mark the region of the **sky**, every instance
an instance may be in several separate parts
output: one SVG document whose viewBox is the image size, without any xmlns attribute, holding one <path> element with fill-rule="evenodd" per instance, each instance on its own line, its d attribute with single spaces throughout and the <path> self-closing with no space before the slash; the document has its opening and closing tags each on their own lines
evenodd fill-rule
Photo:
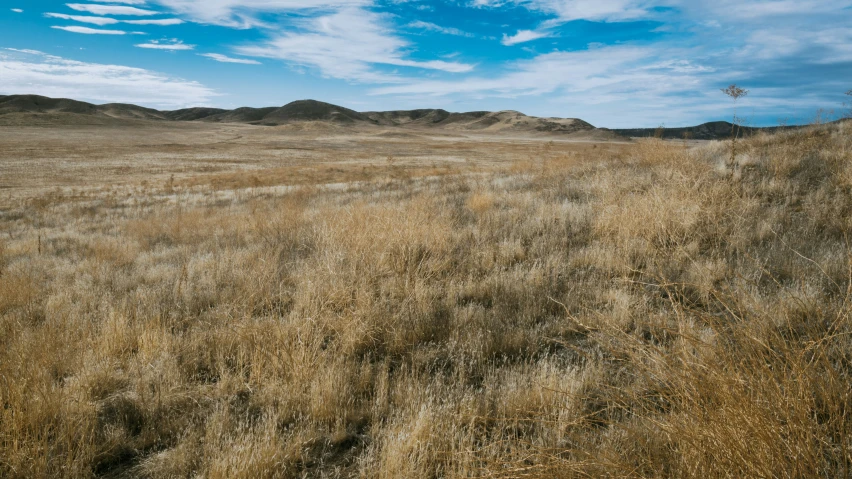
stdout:
<svg viewBox="0 0 852 479">
<path fill-rule="evenodd" d="M 599 127 L 675 127 L 731 118 L 734 109 L 746 123 L 757 126 L 804 123 L 841 108 L 852 85 L 852 0 L 227 0 L 78 0 L 80 4 L 43 0 L 0 0 L 0 94 L 37 94 L 100 103 L 125 102 L 161 109 L 207 106 L 226 108 L 275 106 L 310 97 L 360 111 L 441 108 L 451 111 L 514 110 L 537 116 L 581 118 Z M 735 103 L 719 91 L 733 82 L 750 92 Z"/>
</svg>

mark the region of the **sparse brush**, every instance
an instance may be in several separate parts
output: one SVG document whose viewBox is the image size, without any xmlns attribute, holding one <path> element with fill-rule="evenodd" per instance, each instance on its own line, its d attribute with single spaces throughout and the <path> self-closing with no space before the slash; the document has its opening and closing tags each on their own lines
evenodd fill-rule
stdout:
<svg viewBox="0 0 852 479">
<path fill-rule="evenodd" d="M 737 145 L 737 140 L 740 133 L 740 129 L 742 120 L 737 115 L 736 106 L 739 99 L 748 95 L 749 91 L 739 87 L 735 84 L 731 84 L 726 88 L 720 90 L 734 102 L 734 110 L 732 122 L 731 138 L 730 142 L 731 150 L 729 165 L 733 173 L 736 167 Z"/>
</svg>

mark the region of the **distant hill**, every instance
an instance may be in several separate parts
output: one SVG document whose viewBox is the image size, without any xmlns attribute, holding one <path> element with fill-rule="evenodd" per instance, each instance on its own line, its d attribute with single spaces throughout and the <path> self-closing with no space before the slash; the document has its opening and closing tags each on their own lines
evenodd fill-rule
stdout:
<svg viewBox="0 0 852 479">
<path fill-rule="evenodd" d="M 7 115 L 0 123 L 19 125 L 79 124 L 98 125 L 133 120 L 156 121 L 243 123 L 272 126 L 291 125 L 298 130 L 311 124 L 310 129 L 316 130 L 323 124 L 339 128 L 362 126 L 395 127 L 409 129 L 435 129 L 450 132 L 470 132 L 535 135 L 556 135 L 574 138 L 625 139 L 608 130 L 598 129 L 583 120 L 567 118 L 537 118 L 515 111 L 488 112 L 482 111 L 455 113 L 440 109 L 425 109 L 404 111 L 360 112 L 336 105 L 314 100 L 299 100 L 280 107 L 253 108 L 245 107 L 230 110 L 202 107 L 163 111 L 127 104 L 112 104 L 98 105 L 67 99 L 56 99 L 33 95 L 0 96 L 0 117 Z"/>
<path fill-rule="evenodd" d="M 57 99 L 34 95 L 0 95 L 0 125 L 53 124 L 76 124 L 99 125 L 131 120 L 238 123 L 273 126 L 312 122 L 314 130 L 321 124 L 343 128 L 350 126 L 374 126 L 424 130 L 435 129 L 455 133 L 474 132 L 509 135 L 518 134 L 601 140 L 624 140 L 631 137 L 660 137 L 666 139 L 684 139 L 709 140 L 730 138 L 732 124 L 724 121 L 712 122 L 690 127 L 611 129 L 597 128 L 582 120 L 574 118 L 546 118 L 529 116 L 516 111 L 478 111 L 455 113 L 440 109 L 427 109 L 359 112 L 340 106 L 314 100 L 298 100 L 279 107 L 225 109 L 200 107 L 168 111 L 161 111 L 130 104 L 115 103 L 99 105 L 68 99 Z M 792 127 L 742 127 L 739 133 L 746 136 L 761 131 L 773 131 Z"/>
<path fill-rule="evenodd" d="M 622 136 L 638 138 L 645 137 L 660 137 L 666 139 L 681 139 L 712 140 L 727 139 L 731 137 L 733 124 L 725 121 L 716 121 L 690 127 L 666 128 L 665 127 L 651 128 L 613 129 L 612 131 Z M 782 129 L 788 129 L 799 128 L 798 126 L 782 127 L 754 127 L 742 126 L 737 130 L 739 136 L 749 136 L 759 132 L 773 132 Z"/>
<path fill-rule="evenodd" d="M 123 104 L 114 103 L 95 106 L 97 112 L 104 115 L 112 118 L 125 119 L 148 120 L 163 120 L 167 119 L 164 113 L 154 109 L 146 108 L 130 104 Z"/>
<path fill-rule="evenodd" d="M 228 110 L 214 108 L 198 107 L 190 108 L 165 112 L 165 118 L 174 121 L 194 121 L 210 117 L 216 115 L 227 113 Z"/>
<path fill-rule="evenodd" d="M 210 111 L 208 115 L 204 116 L 200 114 L 189 122 L 199 120 L 209 122 L 246 123 L 273 126 L 305 121 L 325 121 L 344 124 L 353 124 L 359 122 L 371 123 L 368 118 L 357 112 L 346 108 L 314 100 L 298 100 L 281 107 L 273 107 L 257 108 L 245 107 L 229 110 Z M 175 112 L 167 112 L 173 117 Z"/>
<path fill-rule="evenodd" d="M 0 115 L 12 113 L 63 113 L 94 114 L 98 112 L 98 107 L 92 104 L 68 99 L 56 99 L 34 95 L 12 95 L 8 96 L 0 96 Z"/>
<path fill-rule="evenodd" d="M 241 123 L 257 123 L 262 121 L 266 115 L 277 109 L 277 107 L 256 108 L 246 107 L 243 107 L 232 110 L 227 110 L 198 119 L 203 121 L 212 122 Z"/>
<path fill-rule="evenodd" d="M 279 122 L 284 123 L 296 121 L 325 121 L 348 124 L 359 122 L 373 123 L 369 118 L 359 112 L 335 105 L 314 100 L 298 100 L 290 103 L 267 114 L 263 120 L 269 122 Z"/>
<path fill-rule="evenodd" d="M 517 111 L 476 111 L 456 113 L 440 109 L 427 109 L 359 112 L 343 107 L 315 100 L 298 100 L 283 106 L 259 108 L 244 107 L 231 110 L 203 107 L 164 111 L 128 104 L 115 103 L 99 105 L 68 99 L 59 99 L 33 95 L 0 95 L 0 125 L 55 124 L 119 125 L 123 121 L 162 121 L 240 123 L 269 126 L 290 125 L 295 129 L 303 128 L 294 124 L 313 122 L 313 129 L 324 123 L 335 129 L 362 126 L 372 126 L 411 130 L 439 130 L 453 134 L 469 133 L 512 134 L 603 140 L 624 140 L 630 137 L 649 137 L 660 136 L 666 139 L 680 139 L 687 138 L 701 140 L 725 139 L 731 136 L 731 123 L 722 121 L 706 123 L 693 127 L 662 128 L 602 129 L 576 118 L 548 118 L 529 116 Z M 758 131 L 773 131 L 779 128 L 764 128 L 742 127 L 742 135 L 750 135 Z"/>
<path fill-rule="evenodd" d="M 200 107 L 169 111 L 161 111 L 129 104 L 121 104 L 115 103 L 98 105 L 67 99 L 56 99 L 35 95 L 2 95 L 0 99 L 0 115 L 16 113 L 38 113 L 47 114 L 70 113 L 80 115 L 90 115 L 121 119 L 168 121 L 196 121 L 250 123 L 274 125 L 305 121 L 323 121 L 346 124 L 363 123 L 376 124 L 377 122 L 358 112 L 342 107 L 314 100 L 305 100 L 295 101 L 281 107 L 253 108 L 245 107 L 232 110 Z"/>
<path fill-rule="evenodd" d="M 365 112 L 364 115 L 381 125 L 390 126 L 416 126 L 461 131 L 506 132 L 516 131 L 546 133 L 561 133 L 568 134 L 596 129 L 592 125 L 579 119 L 563 118 L 546 118 L 532 117 L 516 111 L 500 111 L 496 112 L 480 111 L 461 113 L 451 113 L 440 109 L 428 110 L 395 111 L 379 112 Z"/>
</svg>

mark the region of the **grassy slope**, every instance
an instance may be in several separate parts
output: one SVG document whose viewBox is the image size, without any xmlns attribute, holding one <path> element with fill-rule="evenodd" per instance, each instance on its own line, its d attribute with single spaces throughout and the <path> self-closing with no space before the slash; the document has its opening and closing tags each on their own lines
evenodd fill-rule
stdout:
<svg viewBox="0 0 852 479">
<path fill-rule="evenodd" d="M 620 158 L 549 157 L 522 162 L 501 173 L 414 180 L 380 180 L 335 190 L 300 188 L 284 194 L 158 192 L 142 189 L 85 200 L 41 198 L 0 213 L 0 477 L 86 477 L 96 474 L 150 477 L 568 477 L 840 477 L 849 475 L 852 385 L 850 380 L 852 179 L 849 125 L 748 139 L 737 171 L 724 171 L 726 148 L 719 142 L 692 151 L 650 139 Z"/>
</svg>

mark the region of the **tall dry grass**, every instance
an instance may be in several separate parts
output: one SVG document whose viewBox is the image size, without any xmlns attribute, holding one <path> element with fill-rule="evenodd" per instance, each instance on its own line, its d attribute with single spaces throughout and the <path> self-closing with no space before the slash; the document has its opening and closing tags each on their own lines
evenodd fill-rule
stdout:
<svg viewBox="0 0 852 479">
<path fill-rule="evenodd" d="M 732 172 L 723 142 L 692 149 L 652 139 L 617 157 L 599 152 L 525 159 L 499 173 L 379 179 L 331 188 L 252 189 L 231 194 L 170 186 L 170 193 L 128 188 L 88 199 L 56 197 L 47 202 L 26 202 L 0 213 L 0 477 L 367 477 L 371 478 L 532 477 L 838 477 L 850 476 L 852 259 L 848 237 L 852 223 L 852 166 L 849 123 L 743 140 Z"/>
</svg>

